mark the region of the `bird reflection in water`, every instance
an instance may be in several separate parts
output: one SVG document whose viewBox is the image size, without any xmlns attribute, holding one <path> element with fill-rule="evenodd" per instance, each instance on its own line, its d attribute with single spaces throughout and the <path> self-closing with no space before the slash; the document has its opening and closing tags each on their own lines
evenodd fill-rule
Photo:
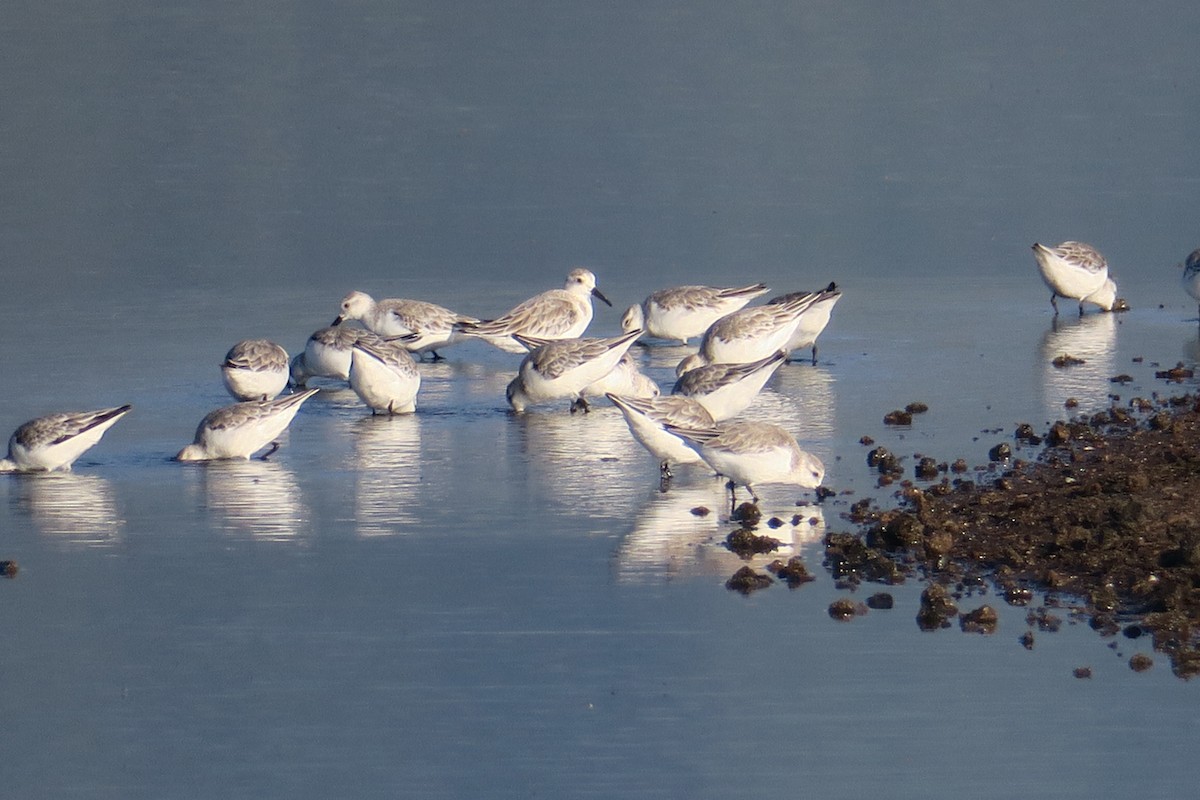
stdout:
<svg viewBox="0 0 1200 800">
<path fill-rule="evenodd" d="M 629 512 L 630 499 L 650 482 L 657 484 L 657 468 L 643 469 L 631 466 L 652 462 L 653 457 L 633 440 L 620 412 L 605 400 L 603 405 L 595 404 L 587 414 L 569 414 L 565 405 L 549 405 L 522 415 L 511 415 L 510 423 L 519 428 L 520 452 L 520 468 L 528 471 L 530 484 L 546 492 L 546 500 L 580 516 L 599 518 L 621 517 Z"/>
<path fill-rule="evenodd" d="M 23 474 L 10 478 L 16 487 L 18 508 L 26 509 L 34 525 L 44 534 L 61 538 L 72 543 L 94 546 L 110 546 L 119 541 L 125 522 L 118 512 L 111 486 L 107 480 L 97 475 L 65 472 Z"/>
<path fill-rule="evenodd" d="M 213 512 L 227 533 L 244 535 L 257 539 L 277 541 L 296 541 L 307 537 L 311 530 L 311 515 L 303 500 L 293 473 L 278 462 L 258 460 L 228 460 L 211 462 L 203 466 L 201 478 L 207 509 Z"/>
<path fill-rule="evenodd" d="M 387 416 L 364 416 L 351 425 L 354 445 L 353 460 L 355 472 L 355 520 L 357 534 L 364 537 L 389 536 L 404 533 L 404 527 L 416 521 L 415 508 L 421 483 L 421 423 L 419 415 Z"/>
<path fill-rule="evenodd" d="M 790 487 L 768 486 L 762 491 L 761 520 L 754 533 L 780 540 L 780 547 L 773 552 L 755 556 L 748 562 L 724 547 L 725 538 L 739 527 L 728 519 L 728 501 L 723 479 L 696 474 L 695 478 L 675 486 L 668 493 L 648 492 L 643 505 L 633 513 L 634 527 L 625 537 L 617 551 L 615 568 L 619 580 L 629 582 L 654 581 L 709 575 L 726 577 L 747 564 L 760 570 L 772 561 L 817 551 L 807 546 L 820 542 L 825 532 L 824 511 L 817 505 L 795 506 L 795 494 Z M 767 524 L 773 518 L 783 523 L 774 529 Z"/>
<path fill-rule="evenodd" d="M 1060 316 L 1043 335 L 1038 352 L 1038 356 L 1043 376 L 1043 399 L 1047 413 L 1053 418 L 1062 418 L 1065 400 L 1072 398 L 1078 400 L 1081 411 L 1099 409 L 1108 406 L 1108 395 L 1112 387 L 1109 378 L 1114 376 L 1116 355 L 1117 315 L 1110 313 L 1098 313 L 1072 319 L 1069 315 Z M 1059 367 L 1054 365 L 1054 360 L 1065 355 L 1084 361 Z"/>
</svg>

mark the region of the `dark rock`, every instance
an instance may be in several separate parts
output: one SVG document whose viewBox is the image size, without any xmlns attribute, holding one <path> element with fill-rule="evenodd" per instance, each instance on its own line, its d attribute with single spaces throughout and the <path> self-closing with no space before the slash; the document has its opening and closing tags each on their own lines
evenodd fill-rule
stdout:
<svg viewBox="0 0 1200 800">
<path fill-rule="evenodd" d="M 1063 354 L 1056 357 L 1050 362 L 1057 368 L 1063 368 L 1085 364 L 1085 360 L 1067 354 Z"/>
<path fill-rule="evenodd" d="M 791 589 L 796 588 L 815 579 L 808 571 L 802 559 L 797 556 L 793 556 L 785 563 L 777 560 L 768 565 L 767 569 L 772 572 L 781 580 L 786 582 Z"/>
<path fill-rule="evenodd" d="M 916 619 L 920 629 L 924 631 L 931 631 L 950 626 L 950 622 L 958 613 L 957 607 L 951 599 L 946 588 L 938 584 L 931 584 L 922 592 L 920 608 Z"/>
<path fill-rule="evenodd" d="M 1006 443 L 999 443 L 989 450 L 989 459 L 993 461 L 1004 461 L 1010 459 L 1012 455 L 1012 451 L 1011 446 Z"/>
<path fill-rule="evenodd" d="M 939 473 L 939 469 L 935 459 L 928 457 L 922 457 L 915 468 L 915 476 L 920 479 L 927 480 L 935 479 Z"/>
<path fill-rule="evenodd" d="M 1153 665 L 1153 659 L 1149 656 L 1143 653 L 1139 653 L 1132 656 L 1129 661 L 1129 665 L 1132 670 L 1139 673 L 1149 670 Z"/>
<path fill-rule="evenodd" d="M 1018 640 L 1021 645 L 1027 650 L 1032 650 L 1034 646 L 1035 640 L 1034 635 L 1032 631 L 1027 631 L 1021 635 Z"/>
<path fill-rule="evenodd" d="M 1078 679 L 1090 679 L 1092 676 L 1092 671 L 1090 667 L 1078 667 L 1073 670 L 1074 677 Z"/>
<path fill-rule="evenodd" d="M 746 560 L 754 555 L 772 552 L 778 549 L 781 544 L 780 540 L 766 536 L 760 536 L 745 528 L 740 528 L 726 536 L 725 547 Z"/>
<path fill-rule="evenodd" d="M 911 425 L 913 414 L 907 411 L 901 410 L 894 410 L 884 415 L 883 422 L 886 425 Z"/>
<path fill-rule="evenodd" d="M 877 610 L 891 610 L 894 606 L 894 599 L 891 594 L 883 592 L 873 594 L 866 599 L 866 604 L 869 608 Z"/>
<path fill-rule="evenodd" d="M 828 611 L 831 618 L 841 621 L 846 621 L 856 616 L 860 616 L 867 613 L 867 608 L 865 604 L 848 599 L 843 598 L 836 600 L 830 604 Z"/>
<path fill-rule="evenodd" d="M 997 612 L 990 605 L 984 605 L 972 611 L 960 615 L 960 627 L 963 632 L 984 634 L 989 635 L 994 634 L 998 626 L 999 618 Z"/>
<path fill-rule="evenodd" d="M 748 502 L 744 502 L 735 509 L 731 515 L 731 520 L 741 523 L 744 528 L 753 528 L 758 524 L 762 516 L 760 509 L 755 504 Z"/>
<path fill-rule="evenodd" d="M 726 588 L 747 595 L 754 591 L 768 587 L 774 582 L 768 575 L 756 572 L 751 568 L 745 565 L 726 581 Z"/>
<path fill-rule="evenodd" d="M 926 413 L 929 409 L 928 405 L 922 402 L 911 402 L 905 408 L 906 412 L 911 415 Z"/>
<path fill-rule="evenodd" d="M 690 512 L 692 515 L 703 518 L 707 516 L 712 512 L 707 507 L 700 506 L 692 508 Z"/>
<path fill-rule="evenodd" d="M 0 576 L 10 578 L 14 578 L 18 573 L 20 568 L 18 564 L 15 560 L 2 560 L 0 563 Z"/>
</svg>

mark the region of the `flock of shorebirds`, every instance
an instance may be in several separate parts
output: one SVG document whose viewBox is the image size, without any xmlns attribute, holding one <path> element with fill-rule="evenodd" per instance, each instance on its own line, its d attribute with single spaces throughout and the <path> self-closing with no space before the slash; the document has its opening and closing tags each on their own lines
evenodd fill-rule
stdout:
<svg viewBox="0 0 1200 800">
<path fill-rule="evenodd" d="M 290 360 L 283 347 L 266 340 L 242 340 L 229 351 L 221 367 L 225 387 L 239 402 L 210 412 L 199 424 L 194 441 L 176 455 L 178 461 L 246 459 L 268 448 L 267 457 L 279 446 L 276 440 L 316 389 L 305 387 L 311 377 L 345 380 L 372 413 L 402 414 L 414 412 L 421 379 L 416 358 L 442 359 L 439 350 L 473 338 L 523 357 L 505 396 L 517 414 L 536 404 L 570 399 L 572 412 L 588 409 L 588 398 L 606 397 L 621 411 L 634 438 L 659 459 L 662 477 L 669 478 L 671 464 L 704 463 L 728 480 L 733 500 L 736 485 L 744 485 L 756 501 L 755 484 L 782 483 L 817 489 L 824 478 L 824 466 L 783 427 L 767 422 L 736 419 L 791 353 L 808 351 L 816 364 L 816 343 L 842 293 L 832 282 L 823 290 L 785 294 L 760 305 L 748 305 L 769 290 L 761 284 L 738 287 L 682 286 L 658 290 L 624 312 L 621 336 L 584 338 L 593 316 L 593 298 L 612 305 L 598 288 L 593 272 L 581 268 L 570 271 L 563 288 L 540 293 L 490 321 L 464 315 L 428 302 L 404 299 L 377 300 L 357 290 L 345 296 L 333 324 L 312 334 L 303 351 Z M 87 412 L 54 414 L 23 423 L 12 435 L 0 472 L 65 470 L 131 409 L 130 405 Z M 1034 254 L 1057 316 L 1057 297 L 1078 300 L 1081 316 L 1086 302 L 1107 311 L 1126 309 L 1102 255 L 1092 246 L 1070 240 L 1055 247 L 1033 244 Z M 665 396 L 628 353 L 641 336 L 682 343 L 699 337 L 699 349 L 679 362 L 672 391 Z M 1200 303 L 1200 252 L 1189 255 L 1183 273 L 1184 289 Z"/>
</svg>

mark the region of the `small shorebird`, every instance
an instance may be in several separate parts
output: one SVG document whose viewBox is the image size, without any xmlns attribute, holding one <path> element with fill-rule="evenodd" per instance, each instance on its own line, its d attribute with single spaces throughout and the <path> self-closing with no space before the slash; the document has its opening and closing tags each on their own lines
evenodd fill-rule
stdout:
<svg viewBox="0 0 1200 800">
<path fill-rule="evenodd" d="M 811 357 L 813 366 L 817 364 L 817 339 L 829 323 L 833 308 L 841 297 L 841 292 L 835 283 L 831 282 L 827 287 L 819 292 L 808 293 L 804 292 L 790 293 L 769 300 L 768 304 L 778 304 L 809 295 L 815 295 L 813 303 L 802 313 L 799 323 L 785 348 L 790 352 L 811 348 Z"/>
<path fill-rule="evenodd" d="M 593 317 L 592 296 L 611 306 L 611 302 L 598 289 L 595 275 L 587 269 L 576 268 L 569 273 L 562 289 L 549 290 L 526 300 L 504 314 L 492 320 L 459 323 L 455 328 L 465 334 L 479 338 L 507 352 L 522 353 L 527 349 L 516 340 L 514 336 L 552 340 L 578 338 L 585 332 Z"/>
<path fill-rule="evenodd" d="M 353 346 L 349 382 L 351 387 L 359 397 L 374 413 L 383 412 L 394 414 L 411 413 L 415 411 L 415 400 L 421 381 L 419 370 L 411 355 L 400 346 L 386 342 L 374 343 L 359 339 Z"/>
<path fill-rule="evenodd" d="M 371 331 L 361 328 L 338 325 L 326 327 L 314 332 L 307 341 L 304 351 L 292 359 L 290 370 L 292 384 L 303 388 L 310 377 L 323 377 L 348 381 L 351 362 L 351 352 L 355 343 L 361 340 L 381 344 L 384 340 Z"/>
<path fill-rule="evenodd" d="M 701 404 L 689 397 L 674 395 L 649 398 L 638 398 L 609 393 L 607 397 L 622 413 L 632 435 L 643 447 L 660 460 L 660 475 L 665 481 L 673 476 L 669 464 L 693 464 L 702 462 L 700 455 L 679 436 L 667 430 L 667 424 L 686 429 L 707 429 L 715 426 L 715 420 Z"/>
<path fill-rule="evenodd" d="M 318 392 L 316 387 L 293 394 L 285 395 L 272 400 L 243 402 L 217 409 L 206 415 L 197 428 L 194 443 L 187 445 L 175 458 L 179 461 L 197 461 L 221 459 L 249 459 L 254 453 L 271 443 L 272 447 L 263 459 L 275 452 L 279 445 L 273 440 L 287 428 L 304 401 Z"/>
<path fill-rule="evenodd" d="M 630 306 L 621 319 L 622 330 L 644 329 L 647 335 L 666 340 L 674 340 L 686 345 L 691 338 L 701 335 L 718 319 L 742 308 L 751 300 L 767 292 L 768 288 L 764 284 L 758 283 L 753 285 L 729 288 L 695 285 L 672 287 L 653 292 L 637 305 Z"/>
<path fill-rule="evenodd" d="M 698 402 L 718 421 L 730 419 L 749 407 L 767 381 L 771 378 L 786 359 L 786 353 L 781 350 L 763 359 L 743 364 L 710 364 L 687 371 L 677 379 L 671 394 L 690 397 Z"/>
<path fill-rule="evenodd" d="M 1051 300 L 1055 315 L 1058 316 L 1057 297 L 1079 300 L 1079 313 L 1082 317 L 1084 302 L 1095 304 L 1105 311 L 1112 311 L 1116 301 L 1116 284 L 1110 279 L 1108 266 L 1104 258 L 1096 248 L 1083 242 L 1067 241 L 1051 248 L 1035 242 L 1032 247 L 1042 280 L 1052 292 Z"/>
<path fill-rule="evenodd" d="M 33 419 L 19 426 L 9 439 L 7 458 L 0 459 L 0 472 L 50 471 L 55 470 L 69 471 L 73 462 L 82 454 L 99 442 L 105 432 L 131 409 L 130 404 L 118 407 L 84 412 L 57 413 Z"/>
<path fill-rule="evenodd" d="M 648 376 L 639 369 L 636 359 L 627 351 L 615 367 L 605 376 L 585 387 L 582 393 L 584 399 L 613 394 L 643 398 L 658 397 L 661 393 L 659 386 Z"/>
<path fill-rule="evenodd" d="M 286 387 L 289 377 L 289 366 L 288 353 L 279 345 L 264 338 L 240 341 L 230 349 L 221 365 L 223 382 L 229 393 L 236 399 L 241 401 L 270 399 L 278 395 Z"/>
<path fill-rule="evenodd" d="M 586 388 L 612 371 L 642 331 L 632 331 L 616 337 L 606 338 L 577 338 L 542 342 L 527 340 L 531 349 L 520 364 L 517 377 L 507 386 L 506 395 L 510 406 L 517 412 L 523 412 L 529 405 L 558 399 L 573 398 L 571 410 L 581 409 L 587 412 L 588 404 L 581 394 Z"/>
<path fill-rule="evenodd" d="M 410 352 L 420 354 L 429 351 L 434 360 L 442 359 L 437 350 L 463 340 L 463 335 L 456 330 L 456 325 L 478 322 L 476 318 L 459 314 L 441 306 L 425 301 L 396 298 L 376 301 L 366 293 L 355 291 L 343 297 L 338 315 L 331 326 L 338 326 L 348 320 L 359 320 L 371 331 L 382 337 L 404 337 L 403 346 Z"/>
<path fill-rule="evenodd" d="M 702 459 L 720 475 L 728 477 L 732 508 L 736 506 L 736 484 L 744 485 L 756 503 L 759 499 L 754 484 L 773 483 L 791 484 L 813 489 L 819 488 L 824 478 L 825 467 L 817 457 L 801 449 L 793 436 L 783 428 L 775 424 L 756 421 L 736 421 L 705 428 L 684 428 L 667 424 L 667 430 L 679 436 L 699 453 Z"/>
<path fill-rule="evenodd" d="M 812 294 L 777 304 L 743 308 L 716 321 L 704 333 L 697 353 L 683 359 L 676 368 L 677 377 L 696 367 L 717 363 L 746 363 L 767 357 L 780 350 L 785 349 L 804 312 L 817 298 Z"/>
</svg>

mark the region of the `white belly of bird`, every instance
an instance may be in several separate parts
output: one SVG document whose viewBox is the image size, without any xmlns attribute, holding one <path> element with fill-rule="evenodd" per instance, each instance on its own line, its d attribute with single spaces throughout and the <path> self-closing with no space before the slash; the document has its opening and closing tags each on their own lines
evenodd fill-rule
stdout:
<svg viewBox="0 0 1200 800">
<path fill-rule="evenodd" d="M 754 485 L 784 482 L 789 482 L 792 455 L 790 451 L 784 448 L 772 448 L 764 451 L 735 453 L 719 448 L 702 446 L 700 450 L 704 460 L 719 473 L 743 485 Z"/>
<path fill-rule="evenodd" d="M 232 458 L 248 458 L 278 437 L 288 426 L 298 411 L 300 406 L 296 405 L 276 414 L 235 426 L 216 429 L 207 429 L 203 435 L 203 445 L 208 457 L 213 459 Z"/>
<path fill-rule="evenodd" d="M 305 355 L 305 368 L 307 373 L 313 376 L 335 378 L 342 380 L 348 380 L 351 359 L 350 349 L 333 346 L 310 340 L 306 346 Z"/>
<path fill-rule="evenodd" d="M 1100 289 L 1107 279 L 1107 271 L 1093 272 L 1073 265 L 1053 254 L 1045 254 L 1045 260 L 1037 259 L 1040 274 L 1047 287 L 1060 296 L 1075 299 L 1084 298 Z"/>
<path fill-rule="evenodd" d="M 288 369 L 258 371 L 238 368 L 223 368 L 222 373 L 225 386 L 232 395 L 240 400 L 258 400 L 275 398 L 285 388 L 288 378 Z"/>
<path fill-rule="evenodd" d="M 350 385 L 363 402 L 374 411 L 393 413 L 411 413 L 415 411 L 415 400 L 420 384 L 420 373 L 403 374 L 374 358 L 355 349 L 353 353 L 349 379 Z"/>
</svg>

